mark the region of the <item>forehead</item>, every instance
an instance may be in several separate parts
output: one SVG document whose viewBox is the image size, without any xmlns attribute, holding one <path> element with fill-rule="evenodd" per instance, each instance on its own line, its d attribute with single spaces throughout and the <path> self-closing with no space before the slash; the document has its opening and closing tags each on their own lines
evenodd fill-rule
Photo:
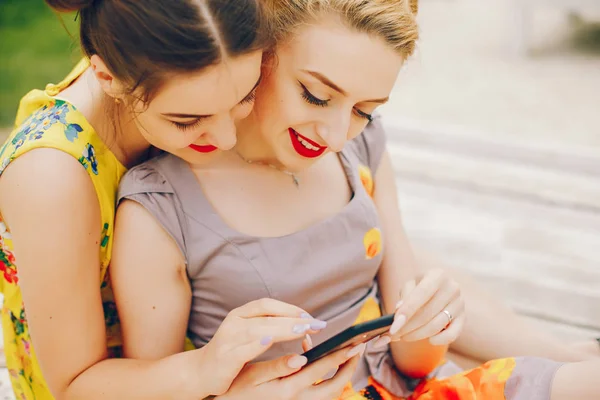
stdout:
<svg viewBox="0 0 600 400">
<path fill-rule="evenodd" d="M 362 86 L 367 83 L 373 98 L 384 97 L 388 95 L 396 80 L 403 63 L 402 57 L 381 38 L 351 29 L 343 25 L 334 18 L 326 18 L 319 22 L 302 27 L 292 39 L 278 48 L 278 56 L 288 62 L 288 66 L 292 66 L 298 69 L 306 69 L 319 72 L 329 78 L 344 89 L 351 90 L 356 87 L 366 90 Z"/>
<path fill-rule="evenodd" d="M 149 108 L 159 112 L 172 112 L 189 114 L 210 115 L 231 109 L 234 106 L 248 94 L 260 76 L 261 52 L 253 52 L 253 53 L 225 60 L 215 65 L 206 68 L 198 72 L 174 75 L 169 77 L 149 105 Z"/>
</svg>

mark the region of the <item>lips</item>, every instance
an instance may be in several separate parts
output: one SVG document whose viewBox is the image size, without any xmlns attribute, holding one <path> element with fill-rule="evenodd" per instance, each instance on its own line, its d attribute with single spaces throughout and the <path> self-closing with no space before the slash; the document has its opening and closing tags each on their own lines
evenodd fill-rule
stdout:
<svg viewBox="0 0 600 400">
<path fill-rule="evenodd" d="M 198 145 L 192 144 L 188 147 L 195 151 L 202 153 L 209 153 L 214 151 L 218 148 L 212 145 Z"/>
<path fill-rule="evenodd" d="M 297 132 L 291 128 L 289 128 L 289 133 L 291 141 L 296 152 L 300 155 L 307 158 L 314 158 L 319 156 L 323 154 L 327 148 L 327 146 L 322 146 L 315 142 L 301 135 Z"/>
</svg>

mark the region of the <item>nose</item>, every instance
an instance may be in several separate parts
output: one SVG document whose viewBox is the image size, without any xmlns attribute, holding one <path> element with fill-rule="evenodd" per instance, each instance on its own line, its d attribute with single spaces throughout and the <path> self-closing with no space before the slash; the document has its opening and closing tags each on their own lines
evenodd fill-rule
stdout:
<svg viewBox="0 0 600 400">
<path fill-rule="evenodd" d="M 335 152 L 341 151 L 347 142 L 350 125 L 350 114 L 341 112 L 341 110 L 333 114 L 330 119 L 317 125 L 317 134 L 322 138 L 329 149 Z"/>
<path fill-rule="evenodd" d="M 218 119 L 207 134 L 208 138 L 208 141 L 213 145 L 222 150 L 229 150 L 233 148 L 237 141 L 237 136 L 236 127 L 233 119 L 228 116 Z"/>
</svg>

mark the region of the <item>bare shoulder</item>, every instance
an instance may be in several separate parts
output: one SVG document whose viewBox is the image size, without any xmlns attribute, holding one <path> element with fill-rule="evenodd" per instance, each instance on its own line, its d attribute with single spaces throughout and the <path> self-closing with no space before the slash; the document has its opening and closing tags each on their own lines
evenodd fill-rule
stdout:
<svg viewBox="0 0 600 400">
<path fill-rule="evenodd" d="M 172 238 L 150 212 L 142 205 L 135 200 L 124 199 L 118 206 L 115 224 L 115 230 L 113 254 L 111 269 L 115 274 L 120 274 L 123 269 L 131 271 L 138 269 L 160 271 L 178 271 L 182 268 L 185 269 L 184 257 Z"/>
<path fill-rule="evenodd" d="M 70 221 L 83 223 L 87 220 L 99 219 L 99 203 L 93 184 L 88 174 L 77 159 L 66 153 L 56 149 L 46 148 L 40 148 L 29 151 L 12 161 L 0 177 L 0 210 L 9 225 L 13 225 L 11 220 L 28 220 L 42 214 L 45 218 L 39 219 L 39 223 L 60 219 L 67 225 Z"/>
</svg>

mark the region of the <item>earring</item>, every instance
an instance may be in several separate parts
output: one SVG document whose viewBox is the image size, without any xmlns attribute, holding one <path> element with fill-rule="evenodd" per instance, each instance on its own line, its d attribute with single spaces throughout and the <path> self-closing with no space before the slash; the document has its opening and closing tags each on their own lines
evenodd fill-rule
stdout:
<svg viewBox="0 0 600 400">
<path fill-rule="evenodd" d="M 115 104 L 120 105 L 121 103 L 121 99 L 117 98 L 114 98 L 114 100 Z"/>
</svg>

